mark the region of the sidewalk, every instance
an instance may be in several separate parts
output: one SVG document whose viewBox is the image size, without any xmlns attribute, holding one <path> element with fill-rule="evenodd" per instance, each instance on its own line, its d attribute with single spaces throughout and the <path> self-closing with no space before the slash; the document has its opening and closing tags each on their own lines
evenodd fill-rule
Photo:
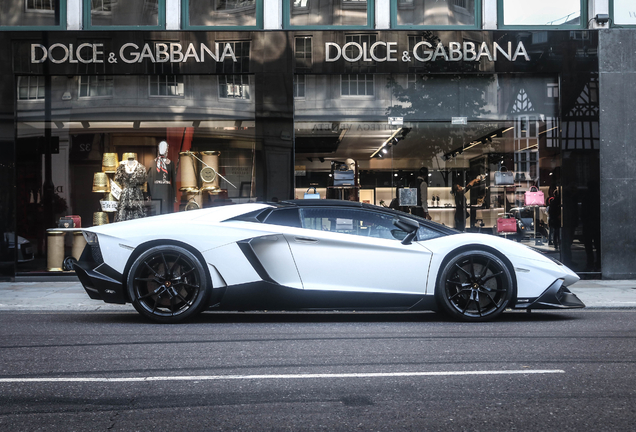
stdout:
<svg viewBox="0 0 636 432">
<path fill-rule="evenodd" d="M 130 305 L 109 304 L 99 301 L 90 299 L 81 285 L 79 282 L 0 282 L 0 311 L 113 311 L 130 312 L 134 311 Z M 588 308 L 636 308 L 636 280 L 621 280 L 617 281 L 601 280 L 581 280 L 569 288 L 585 303 Z"/>
</svg>

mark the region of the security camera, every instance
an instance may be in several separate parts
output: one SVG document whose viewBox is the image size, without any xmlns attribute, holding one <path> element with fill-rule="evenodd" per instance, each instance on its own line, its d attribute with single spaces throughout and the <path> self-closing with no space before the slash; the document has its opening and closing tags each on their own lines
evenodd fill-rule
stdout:
<svg viewBox="0 0 636 432">
<path fill-rule="evenodd" d="M 609 15 L 607 14 L 597 14 L 594 18 L 598 25 L 604 25 L 608 23 L 610 19 Z"/>
</svg>

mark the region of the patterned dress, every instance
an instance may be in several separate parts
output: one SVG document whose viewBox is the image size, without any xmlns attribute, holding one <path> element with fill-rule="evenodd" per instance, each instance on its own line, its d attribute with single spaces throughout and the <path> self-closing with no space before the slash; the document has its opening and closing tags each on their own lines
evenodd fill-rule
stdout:
<svg viewBox="0 0 636 432">
<path fill-rule="evenodd" d="M 118 203 L 117 212 L 115 217 L 115 221 L 123 221 L 145 217 L 145 211 L 143 201 L 143 194 L 140 188 L 146 181 L 146 171 L 144 166 L 137 162 L 134 167 L 128 167 L 127 162 L 123 162 L 118 167 L 114 179 L 122 188 L 122 192 Z"/>
</svg>

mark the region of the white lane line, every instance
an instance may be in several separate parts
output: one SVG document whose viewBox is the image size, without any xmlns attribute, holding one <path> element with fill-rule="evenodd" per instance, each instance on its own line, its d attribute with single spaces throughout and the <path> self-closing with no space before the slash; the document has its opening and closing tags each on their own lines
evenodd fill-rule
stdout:
<svg viewBox="0 0 636 432">
<path fill-rule="evenodd" d="M 48 378 L 44 377 L 36 378 L 0 378 L 0 383 L 58 382 L 140 382 L 163 381 L 200 381 L 223 380 L 260 380 L 273 379 L 277 380 L 294 379 L 347 378 L 372 378 L 395 377 L 444 376 L 487 375 L 520 375 L 565 373 L 565 370 L 505 370 L 503 371 L 453 371 L 431 372 L 405 372 L 383 373 L 353 373 L 319 374 L 291 374 L 269 375 L 214 375 L 192 376 L 118 377 L 88 377 Z"/>
</svg>

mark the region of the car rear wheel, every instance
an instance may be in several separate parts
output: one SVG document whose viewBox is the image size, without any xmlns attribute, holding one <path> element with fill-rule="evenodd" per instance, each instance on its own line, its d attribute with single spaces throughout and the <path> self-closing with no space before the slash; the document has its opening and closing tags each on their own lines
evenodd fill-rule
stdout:
<svg viewBox="0 0 636 432">
<path fill-rule="evenodd" d="M 484 321 L 492 319 L 501 314 L 508 305 L 513 297 L 514 287 L 513 278 L 510 271 L 504 262 L 498 256 L 486 251 L 477 250 L 463 252 L 455 256 L 448 261 L 441 271 L 435 295 L 439 308 L 454 318 L 465 321 Z"/>
<path fill-rule="evenodd" d="M 174 245 L 152 247 L 140 255 L 132 265 L 128 275 L 127 286 L 130 298 L 136 310 L 143 315 L 155 321 L 163 323 L 175 323 L 194 316 L 200 312 L 208 305 L 211 289 L 205 269 L 195 255 L 187 249 Z"/>
</svg>

